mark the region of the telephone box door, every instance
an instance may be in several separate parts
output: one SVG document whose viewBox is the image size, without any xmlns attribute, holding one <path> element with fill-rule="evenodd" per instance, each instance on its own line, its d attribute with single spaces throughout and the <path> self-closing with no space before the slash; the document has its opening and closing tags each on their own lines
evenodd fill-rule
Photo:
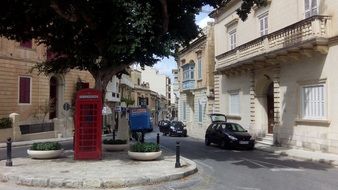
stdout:
<svg viewBox="0 0 338 190">
<path fill-rule="evenodd" d="M 76 98 L 76 107 L 75 114 L 76 112 L 75 140 L 74 159 L 79 160 L 83 160 L 90 159 L 97 160 L 102 158 L 102 152 L 101 148 L 102 140 L 102 96 L 100 92 L 96 90 L 90 89 L 85 89 L 78 92 Z"/>
</svg>

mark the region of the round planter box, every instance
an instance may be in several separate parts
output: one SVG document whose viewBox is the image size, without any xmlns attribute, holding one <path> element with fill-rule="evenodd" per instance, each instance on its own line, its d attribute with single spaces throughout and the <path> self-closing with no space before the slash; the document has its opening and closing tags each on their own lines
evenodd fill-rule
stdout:
<svg viewBox="0 0 338 190">
<path fill-rule="evenodd" d="M 122 151 L 128 148 L 129 146 L 129 144 L 102 144 L 104 150 L 109 151 Z"/>
<path fill-rule="evenodd" d="M 56 158 L 60 156 L 63 151 L 63 149 L 57 150 L 48 150 L 44 151 L 36 150 L 32 150 L 28 149 L 27 152 L 27 153 L 31 158 L 44 159 Z"/>
<path fill-rule="evenodd" d="M 134 152 L 128 151 L 128 153 L 129 157 L 135 160 L 140 160 L 145 161 L 154 160 L 161 156 L 162 152 L 163 151 L 153 152 Z"/>
</svg>

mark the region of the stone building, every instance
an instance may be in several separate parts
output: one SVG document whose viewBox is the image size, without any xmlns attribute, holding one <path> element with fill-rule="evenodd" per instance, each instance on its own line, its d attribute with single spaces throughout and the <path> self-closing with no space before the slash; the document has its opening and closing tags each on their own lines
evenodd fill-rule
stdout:
<svg viewBox="0 0 338 190">
<path fill-rule="evenodd" d="M 17 141 L 22 140 L 27 140 L 43 138 L 53 138 L 61 135 L 66 136 L 72 136 L 73 125 L 73 121 L 72 117 L 73 113 L 71 109 L 67 111 L 63 107 L 65 103 L 72 105 L 77 87 L 81 86 L 94 87 L 94 80 L 88 72 L 82 71 L 77 71 L 73 70 L 66 74 L 62 75 L 52 75 L 46 76 L 42 74 L 38 75 L 36 71 L 31 72 L 32 67 L 38 62 L 42 62 L 48 58 L 46 49 L 43 45 L 37 46 L 34 42 L 34 40 L 25 42 L 18 42 L 9 40 L 4 38 L 0 38 L 0 75 L 1 81 L 0 86 L 1 90 L 0 95 L 0 117 L 2 118 L 11 116 L 14 120 L 13 127 L 8 129 L 0 129 L 0 141 L 4 141 L 8 136 Z"/>
<path fill-rule="evenodd" d="M 214 87 L 214 78 L 213 74 L 214 70 L 214 42 L 213 23 L 208 23 L 208 26 L 203 30 L 203 34 L 195 40 L 191 42 L 189 46 L 179 50 L 177 59 L 178 73 L 179 94 L 178 107 L 178 120 L 182 121 L 186 124 L 189 135 L 200 138 L 204 138 L 205 131 L 210 122 L 208 114 L 213 112 L 214 103 L 213 99 Z"/>
<path fill-rule="evenodd" d="M 254 7 L 245 22 L 241 21 L 236 13 L 236 9 L 240 7 L 241 0 L 231 0 L 228 4 L 214 11 L 209 15 L 215 19 L 215 46 L 216 64 L 215 69 L 216 73 L 215 80 L 215 111 L 226 114 L 230 121 L 238 122 L 258 137 L 271 143 L 289 147 L 294 147 L 318 151 L 338 153 L 338 112 L 336 104 L 338 100 L 338 82 L 336 72 L 338 68 L 336 63 L 338 59 L 338 1 L 334 0 L 269 0 L 266 7 Z"/>
</svg>

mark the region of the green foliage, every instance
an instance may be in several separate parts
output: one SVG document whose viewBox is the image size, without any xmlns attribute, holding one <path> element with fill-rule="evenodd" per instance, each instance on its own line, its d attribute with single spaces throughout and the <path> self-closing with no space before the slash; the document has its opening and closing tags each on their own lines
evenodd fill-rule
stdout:
<svg viewBox="0 0 338 190">
<path fill-rule="evenodd" d="M 151 66 L 157 62 L 159 58 L 167 57 L 173 55 L 178 46 L 183 44 L 187 45 L 190 41 L 198 36 L 200 30 L 195 23 L 195 16 L 204 5 L 210 5 L 217 8 L 229 2 L 229 0 L 161 0 L 151 1 L 129 0 L 70 0 L 66 1 L 54 0 L 47 0 L 43 1 L 37 0 L 6 0 L 1 2 L 0 11 L 0 35 L 12 40 L 23 41 L 34 38 L 35 42 L 45 44 L 54 56 L 50 59 L 43 63 L 38 63 L 35 68 L 40 72 L 47 74 L 54 73 L 64 73 L 72 69 L 87 70 L 92 74 L 96 82 L 96 89 L 104 89 L 113 76 L 119 73 L 131 64 L 138 63 L 142 66 L 147 65 Z M 243 0 L 243 4 L 239 12 L 241 16 L 248 12 L 254 3 L 259 3 L 267 0 Z"/>
<path fill-rule="evenodd" d="M 135 102 L 136 101 L 130 98 L 126 98 L 122 97 L 121 100 L 121 102 L 125 102 L 127 107 L 130 105 L 133 105 Z"/>
<path fill-rule="evenodd" d="M 138 142 L 136 143 L 132 145 L 131 144 L 130 151 L 135 152 L 156 152 L 160 151 L 160 148 L 158 144 L 150 142 L 149 144 L 149 142 L 147 143 L 148 142 L 142 143 Z"/>
<path fill-rule="evenodd" d="M 127 144 L 127 140 L 123 140 L 117 139 L 115 140 L 111 139 L 104 139 L 103 142 L 103 144 Z"/>
<path fill-rule="evenodd" d="M 240 8 L 238 10 L 237 8 L 237 13 L 242 20 L 245 21 L 247 19 L 248 15 L 251 11 L 251 8 L 255 5 L 259 6 L 257 7 L 266 6 L 267 4 L 267 0 L 243 0 L 243 1 Z"/>
<path fill-rule="evenodd" d="M 30 149 L 31 150 L 43 150 L 41 151 L 45 150 L 47 151 L 48 150 L 60 150 L 62 147 L 60 143 L 56 142 L 41 142 L 37 143 L 33 143 L 33 144 Z"/>
<path fill-rule="evenodd" d="M 12 120 L 8 117 L 4 117 L 6 118 L 1 118 L 0 121 L 0 129 L 11 128 L 12 126 Z"/>
</svg>

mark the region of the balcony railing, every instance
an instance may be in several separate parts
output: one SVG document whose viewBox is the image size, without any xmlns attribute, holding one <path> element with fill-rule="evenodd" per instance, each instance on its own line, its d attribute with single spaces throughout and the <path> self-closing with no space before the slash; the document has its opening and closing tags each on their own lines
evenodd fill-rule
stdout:
<svg viewBox="0 0 338 190">
<path fill-rule="evenodd" d="M 185 80 L 187 81 L 183 81 L 182 85 L 182 89 L 185 90 L 190 90 L 195 88 L 195 80 Z"/>
<path fill-rule="evenodd" d="M 235 63 L 248 61 L 251 58 L 255 57 L 259 55 L 265 54 L 284 49 L 286 49 L 300 45 L 318 38 L 326 38 L 330 37 L 329 30 L 330 18 L 332 17 L 326 16 L 322 16 L 316 15 L 286 27 L 282 29 L 267 35 L 261 37 L 244 44 L 232 50 L 216 56 L 218 63 L 216 66 L 216 70 L 230 65 Z"/>
<path fill-rule="evenodd" d="M 134 88 L 134 85 L 130 78 L 124 77 L 123 76 L 120 80 L 120 84 L 123 85 L 130 86 L 128 87 Z"/>
</svg>

